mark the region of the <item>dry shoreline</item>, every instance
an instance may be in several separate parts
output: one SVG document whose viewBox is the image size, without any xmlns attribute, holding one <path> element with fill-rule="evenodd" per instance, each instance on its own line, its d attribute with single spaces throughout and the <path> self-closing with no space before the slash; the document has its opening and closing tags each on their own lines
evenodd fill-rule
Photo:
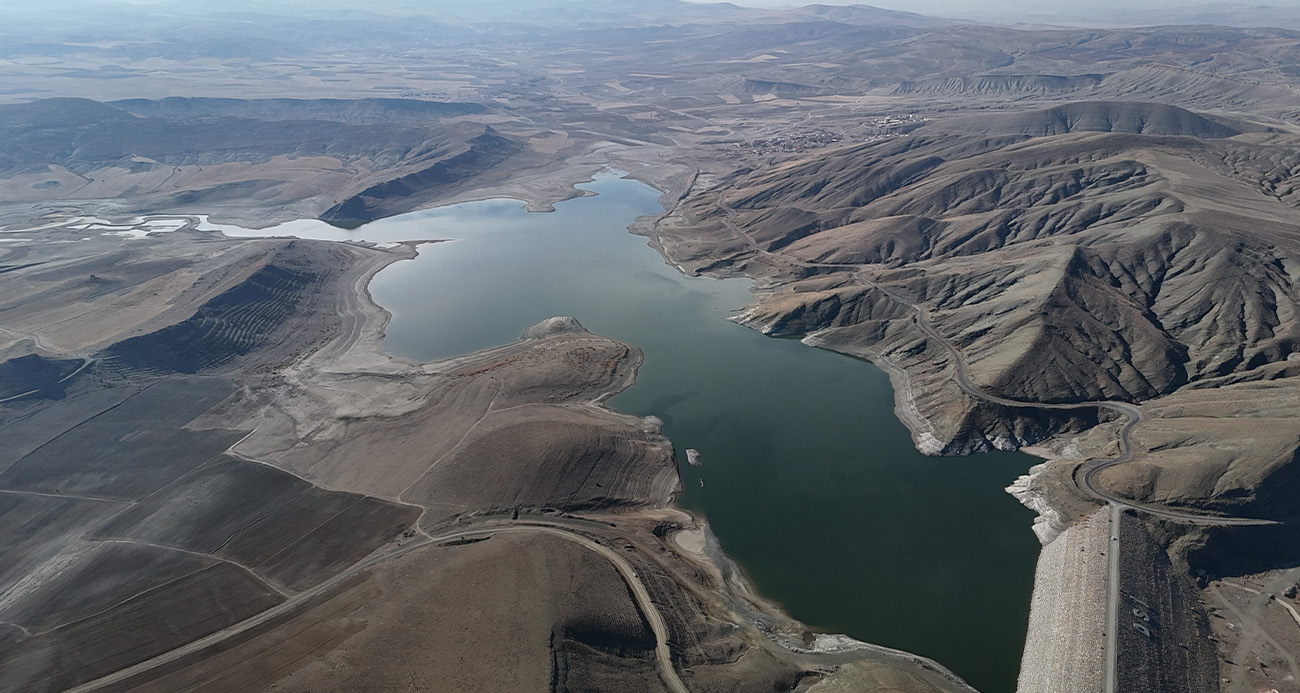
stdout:
<svg viewBox="0 0 1300 693">
<path fill-rule="evenodd" d="M 1032 476 L 1025 476 L 1006 491 L 1037 514 L 1032 528 L 1043 546 L 1036 568 L 1029 627 L 1023 657 L 1019 690 L 1048 693 L 1075 680 L 1073 674 L 1100 674 L 1100 666 L 1090 671 L 1086 665 L 1096 664 L 1073 649 L 1069 637 L 1083 637 L 1083 633 L 1100 637 L 1104 631 L 1088 628 L 1060 611 L 1074 602 L 1072 598 L 1061 596 L 1067 592 L 1073 594 L 1082 589 L 1096 590 L 1099 578 L 1104 585 L 1105 563 L 1069 556 L 1070 560 L 1081 561 L 1091 577 L 1086 580 L 1064 566 L 1064 547 L 1078 543 L 1060 535 L 1064 531 L 1092 538 L 1097 534 L 1081 527 L 1065 530 L 1062 520 L 1047 498 L 1029 487 Z M 950 446 L 965 447 L 956 441 L 944 442 L 936 436 L 934 426 L 920 410 L 911 373 L 879 351 L 858 346 L 848 348 L 827 338 L 823 332 L 809 333 L 800 340 L 803 344 L 868 360 L 888 375 L 894 394 L 896 418 L 910 431 L 916 449 L 926 455 L 939 455 Z M 673 260 L 656 231 L 656 221 L 646 221 L 632 231 L 649 237 L 652 246 L 664 256 L 666 262 L 684 272 L 684 268 Z M 666 211 L 660 220 L 674 214 L 693 183 L 679 191 L 662 188 Z M 1022 451 L 1047 459 L 1054 458 L 1047 449 L 1033 448 Z M 765 333 L 762 325 L 742 318 L 735 321 Z M 758 303 L 760 290 L 756 287 L 754 301 Z M 1071 674 L 1063 678 L 1046 674 Z"/>
<path fill-rule="evenodd" d="M 703 562 L 699 565 L 723 579 L 725 602 L 758 626 L 765 637 L 760 641 L 764 648 L 782 658 L 816 668 L 836 667 L 855 662 L 868 662 L 902 669 L 926 684 L 924 690 L 970 693 L 974 690 L 937 662 L 914 654 L 852 640 L 844 636 L 819 636 L 817 645 L 809 649 L 798 636 L 808 629 L 757 593 L 736 563 L 724 553 L 705 521 L 672 503 L 681 487 L 679 478 L 676 489 L 653 507 L 678 519 L 681 527 L 667 539 L 679 548 L 683 558 Z M 394 367 L 414 367 L 425 373 L 445 372 L 496 359 L 517 349 L 529 339 L 537 339 L 546 334 L 583 329 L 571 318 L 553 318 L 525 333 L 523 341 L 433 362 L 412 364 L 386 353 L 382 347 L 385 328 L 392 314 L 373 301 L 367 285 L 382 269 L 407 257 L 399 257 L 374 265 L 355 284 L 372 310 L 372 323 L 347 350 L 322 360 L 336 367 L 340 364 L 385 364 Z M 635 382 L 639 369 L 632 367 L 626 378 L 593 395 L 584 404 L 610 416 L 654 427 L 655 422 L 636 419 L 611 408 L 604 402 Z M 466 199 L 443 204 L 502 198 L 502 194 L 490 190 L 467 194 Z M 549 208 L 554 201 L 536 197 L 523 200 L 531 211 Z M 576 192 L 564 200 L 592 194 L 575 187 L 596 179 L 590 175 L 566 188 Z M 664 254 L 653 235 L 651 245 Z M 663 191 L 666 200 L 672 191 Z"/>
<path fill-rule="evenodd" d="M 911 433 L 916 449 L 926 455 L 936 455 L 942 452 L 944 445 L 934 434 L 934 427 L 921 412 L 917 404 L 911 376 L 907 370 L 878 352 L 862 348 L 859 353 L 852 353 L 848 355 L 867 360 L 885 372 L 889 377 L 894 394 L 895 404 L 894 413 L 899 420 Z M 847 353 L 843 349 L 830 345 L 816 332 L 803 338 L 801 342 L 807 345 L 841 353 Z"/>
<path fill-rule="evenodd" d="M 480 352 L 430 363 L 412 363 L 383 351 L 384 331 L 393 316 L 373 300 L 368 285 L 387 266 L 418 255 L 418 241 L 389 248 L 344 243 L 353 259 L 337 298 L 342 330 L 276 372 L 258 377 L 240 397 L 213 410 L 193 424 L 202 427 L 241 426 L 252 430 L 231 447 L 241 458 L 275 466 L 325 489 L 353 490 L 400 503 L 414 502 L 405 492 L 383 480 L 352 476 L 304 452 L 297 441 L 310 441 L 309 449 L 348 445 L 366 427 L 399 425 L 438 403 L 440 388 L 459 374 L 482 371 L 524 356 L 538 340 L 569 340 L 580 328 L 563 322 L 523 340 Z M 666 568 L 680 589 L 685 588 L 713 612 L 735 614 L 753 644 L 788 667 L 826 673 L 844 665 L 857 676 L 863 667 L 894 671 L 906 681 L 904 690 L 968 692 L 972 690 L 932 660 L 835 636 L 820 636 L 812 648 L 801 639 L 807 628 L 784 615 L 778 607 L 763 600 L 710 536 L 706 524 L 671 504 L 678 480 L 676 467 L 670 470 L 675 488 L 647 495 L 644 508 L 621 510 L 610 516 L 617 523 L 671 522 L 676 528 L 657 543 L 680 547 L 676 566 Z M 585 394 L 572 407 L 586 409 L 609 424 L 657 433 L 655 423 L 619 413 L 604 405 L 609 396 L 634 382 L 639 353 L 632 346 L 624 368 L 618 370 L 619 377 L 596 386 L 583 385 Z M 716 588 L 691 586 L 684 576 L 701 569 L 720 578 Z M 677 531 L 698 537 L 695 546 L 675 539 Z M 910 391 L 898 386 L 897 373 L 891 371 L 896 393 Z M 231 243 L 247 246 L 261 242 L 240 239 Z M 672 193 L 664 192 L 663 202 L 672 203 Z M 497 196 L 483 191 L 483 199 Z M 701 536 L 705 551 L 698 550 Z"/>
<path fill-rule="evenodd" d="M 349 289 L 339 292 L 337 312 L 343 329 L 273 374 L 259 376 L 245 387 L 242 395 L 195 420 L 192 425 L 202 428 L 247 425 L 248 432 L 232 446 L 231 453 L 250 461 L 272 465 L 324 489 L 356 489 L 375 497 L 405 502 L 403 496 L 332 476 L 328 470 L 294 463 L 295 445 L 286 446 L 286 441 L 310 439 L 314 445 L 345 441 L 351 429 L 366 422 L 401 422 L 435 403 L 429 391 L 451 374 L 472 371 L 520 356 L 539 340 L 567 339 L 582 328 L 562 320 L 520 341 L 479 352 L 428 363 L 413 363 L 383 351 L 383 338 L 392 314 L 374 301 L 368 285 L 384 268 L 418 255 L 420 242 L 409 242 L 390 247 L 343 242 L 353 259 L 342 283 Z M 847 663 L 883 670 L 898 669 L 917 691 L 970 691 L 936 662 L 908 654 L 837 638 L 822 638 L 818 648 L 808 649 L 799 637 L 807 629 L 758 596 L 713 540 L 705 539 L 707 551 L 682 546 L 680 556 L 689 571 L 702 569 L 723 577 L 724 591 L 690 589 L 707 602 L 724 601 L 712 607 L 747 614 L 742 623 L 760 649 L 794 667 L 827 673 Z M 673 468 L 674 488 L 648 498 L 651 504 L 642 511 L 619 511 L 617 522 L 642 522 L 636 516 L 667 518 L 677 529 L 664 538 L 676 546 L 675 533 L 709 537 L 707 525 L 672 504 L 678 479 Z M 635 382 L 639 353 L 633 346 L 622 376 L 587 394 L 577 405 L 619 425 L 658 430 L 654 422 L 621 414 L 604 404 L 610 396 Z M 248 248 L 267 241 L 231 238 L 232 244 Z M 390 549 L 380 549 L 370 559 L 381 559 Z M 499 195 L 485 192 L 478 196 L 486 200 Z"/>
</svg>

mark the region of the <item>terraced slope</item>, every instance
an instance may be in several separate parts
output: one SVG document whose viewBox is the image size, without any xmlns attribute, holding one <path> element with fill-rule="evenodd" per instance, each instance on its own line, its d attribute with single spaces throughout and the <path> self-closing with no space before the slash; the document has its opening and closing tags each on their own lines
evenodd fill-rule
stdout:
<svg viewBox="0 0 1300 693">
<path fill-rule="evenodd" d="M 330 339 L 339 328 L 340 317 L 323 308 L 338 299 L 338 289 L 329 289 L 340 273 L 339 264 L 348 254 L 346 248 L 289 240 L 256 246 L 260 249 L 230 277 L 218 273 L 199 282 L 192 292 L 202 296 L 201 287 L 211 292 L 212 296 L 192 309 L 194 313 L 152 331 L 116 342 L 97 354 L 103 370 L 127 376 L 229 372 L 246 366 L 247 356 L 258 351 L 259 370 L 267 371 L 299 359 Z M 304 331 L 297 324 L 306 319 L 314 328 Z"/>
<path fill-rule="evenodd" d="M 440 148 L 426 155 L 418 166 L 414 166 L 412 171 L 369 186 L 325 211 L 320 218 L 333 224 L 346 227 L 354 227 L 373 220 L 414 210 L 427 201 L 429 190 L 439 190 L 472 179 L 476 174 L 503 162 L 523 148 L 520 143 L 502 135 L 489 127 L 483 127 L 481 133 L 461 144 Z"/>
</svg>

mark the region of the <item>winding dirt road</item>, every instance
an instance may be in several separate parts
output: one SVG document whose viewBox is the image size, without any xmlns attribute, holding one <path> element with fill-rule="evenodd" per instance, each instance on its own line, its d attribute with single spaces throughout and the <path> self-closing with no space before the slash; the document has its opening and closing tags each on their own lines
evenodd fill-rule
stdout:
<svg viewBox="0 0 1300 693">
<path fill-rule="evenodd" d="M 459 539 L 523 532 L 549 534 L 577 544 L 597 553 L 611 562 L 629 586 L 656 637 L 656 655 L 659 673 L 668 689 L 674 693 L 690 693 L 673 667 L 668 644 L 668 632 L 663 619 L 644 584 L 627 560 L 612 550 L 584 536 L 556 525 L 542 524 L 530 520 L 527 524 L 501 524 L 426 536 L 388 553 L 365 560 L 326 581 L 248 619 L 145 661 L 70 689 L 68 693 L 86 693 L 117 684 L 218 644 L 275 619 L 286 616 L 362 572 L 420 549 Z"/>
<path fill-rule="evenodd" d="M 1205 525 L 1269 525 L 1277 522 L 1256 518 L 1228 517 L 1191 512 L 1144 504 L 1117 496 L 1095 485 L 1095 476 L 1105 469 L 1126 463 L 1134 458 L 1134 450 L 1131 440 L 1131 432 L 1145 418 L 1142 409 L 1134 404 L 1121 401 L 1086 401 L 1074 403 L 1044 403 L 1013 400 L 988 393 L 970 380 L 965 359 L 956 347 L 935 328 L 925 308 L 874 282 L 858 273 L 858 280 L 878 290 L 914 311 L 918 328 L 946 349 L 954 363 L 954 381 L 963 392 L 982 400 L 1008 407 L 1059 410 L 1072 410 L 1096 408 L 1111 410 L 1125 417 L 1126 421 L 1118 433 L 1119 455 L 1112 458 L 1092 460 L 1081 465 L 1075 473 L 1075 482 L 1083 492 L 1094 499 L 1163 518 L 1190 524 Z"/>
<path fill-rule="evenodd" d="M 548 534 L 576 543 L 604 557 L 612 563 L 631 589 L 656 638 L 656 655 L 660 677 L 672 693 L 690 693 L 673 667 L 668 643 L 668 632 L 662 617 L 645 586 L 631 565 L 621 556 L 610 549 L 584 536 L 556 528 L 535 526 L 509 526 L 497 529 L 474 530 L 460 533 L 455 536 L 469 536 L 520 531 Z"/>
</svg>

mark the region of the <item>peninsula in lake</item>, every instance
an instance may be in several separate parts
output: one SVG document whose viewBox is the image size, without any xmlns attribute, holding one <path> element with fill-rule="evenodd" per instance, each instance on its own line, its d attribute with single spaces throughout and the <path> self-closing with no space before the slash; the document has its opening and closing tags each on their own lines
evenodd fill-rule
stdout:
<svg viewBox="0 0 1300 693">
<path fill-rule="evenodd" d="M 227 3 L 218 12 L 182 2 L 54 2 L 0 9 L 0 463 L 0 691 L 832 691 L 949 692 L 1300 691 L 1300 30 L 1289 7 L 1168 7 L 1159 16 L 1095 6 L 1024 18 L 983 13 L 937 17 L 849 4 L 772 9 L 670 0 L 612 0 Z"/>
</svg>

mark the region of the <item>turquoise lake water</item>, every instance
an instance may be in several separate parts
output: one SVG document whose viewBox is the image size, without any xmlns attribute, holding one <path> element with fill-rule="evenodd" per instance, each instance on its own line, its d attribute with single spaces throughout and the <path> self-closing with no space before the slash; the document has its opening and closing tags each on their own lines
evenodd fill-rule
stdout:
<svg viewBox="0 0 1300 693">
<path fill-rule="evenodd" d="M 625 227 L 637 216 L 661 212 L 657 191 L 636 181 L 605 175 L 582 187 L 598 195 L 559 203 L 552 214 L 527 213 L 519 201 L 499 200 L 469 203 L 404 215 L 346 231 L 307 221 L 254 233 L 381 242 L 420 239 L 453 239 L 422 247 L 419 258 L 383 269 L 370 286 L 375 301 L 394 314 L 384 346 L 396 355 L 425 362 L 503 344 L 546 317 L 571 314 L 591 331 L 635 344 L 646 353 L 637 384 L 609 401 L 612 407 L 631 414 L 658 416 L 677 448 L 684 489 L 679 503 L 705 517 L 727 552 L 740 564 L 761 593 L 813 628 L 922 654 L 940 662 L 986 693 L 1013 692 L 1023 646 L 1038 545 L 1030 527 L 1034 515 L 1002 490 L 1036 461 L 1020 453 L 995 453 L 962 458 L 933 458 L 919 454 L 893 411 L 893 394 L 887 375 L 871 364 L 783 339 L 768 338 L 725 319 L 750 301 L 749 281 L 684 277 Z M 698 448 L 704 466 L 686 466 L 683 450 Z"/>
</svg>

